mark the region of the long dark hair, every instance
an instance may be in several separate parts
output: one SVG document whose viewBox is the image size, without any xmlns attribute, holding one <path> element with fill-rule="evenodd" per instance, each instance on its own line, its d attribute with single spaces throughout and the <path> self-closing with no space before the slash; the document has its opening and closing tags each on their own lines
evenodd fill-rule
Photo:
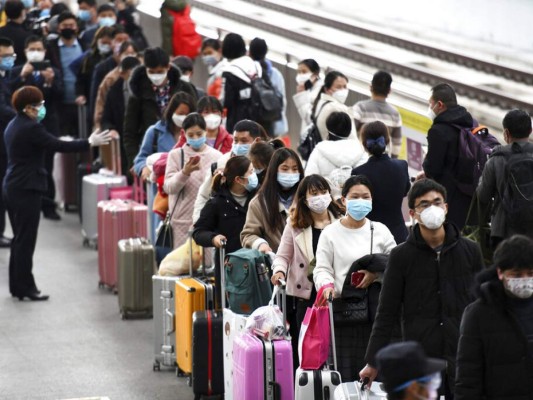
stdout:
<svg viewBox="0 0 533 400">
<path fill-rule="evenodd" d="M 212 192 L 214 193 L 218 192 L 223 188 L 230 189 L 235 180 L 236 177 L 241 177 L 245 175 L 248 170 L 250 166 L 251 162 L 246 156 L 234 156 L 227 161 L 226 165 L 222 174 L 218 174 L 213 178 L 212 183 Z"/>
<path fill-rule="evenodd" d="M 196 112 L 196 103 L 193 97 L 189 94 L 183 91 L 179 91 L 174 94 L 171 98 L 168 104 L 163 113 L 162 120 L 166 125 L 167 129 L 172 132 L 176 129 L 179 133 L 179 128 L 175 126 L 172 120 L 172 117 L 178 107 L 182 104 L 187 105 L 189 109 L 189 113 Z"/>
<path fill-rule="evenodd" d="M 314 101 L 312 110 L 312 114 L 313 118 L 316 118 L 316 115 L 315 115 L 318 103 L 320 101 L 321 95 L 331 88 L 336 79 L 340 77 L 346 79 L 348 82 L 348 78 L 342 73 L 338 71 L 329 71 L 325 77 L 323 86 L 321 88 L 317 96 Z"/>
<path fill-rule="evenodd" d="M 299 157 L 294 150 L 287 148 L 282 148 L 275 151 L 270 162 L 267 170 L 265 179 L 258 193 L 259 200 L 263 205 L 265 214 L 268 215 L 267 222 L 267 228 L 273 231 L 283 231 L 285 223 L 284 219 L 279 211 L 279 194 L 283 189 L 277 180 L 278 167 L 289 158 L 294 159 L 297 164 L 301 180 L 304 176 L 304 170 Z M 294 194 L 297 189 L 297 184 L 288 191 Z"/>
</svg>

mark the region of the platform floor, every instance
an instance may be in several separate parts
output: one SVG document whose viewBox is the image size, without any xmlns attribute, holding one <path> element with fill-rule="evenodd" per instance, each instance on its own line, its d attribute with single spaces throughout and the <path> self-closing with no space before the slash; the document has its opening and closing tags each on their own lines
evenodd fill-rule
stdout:
<svg viewBox="0 0 533 400">
<path fill-rule="evenodd" d="M 87 398 L 107 398 L 111 400 L 130 399 L 188 400 L 194 397 L 184 378 L 177 378 L 173 370 L 163 368 L 161 372 L 152 372 L 153 354 L 153 320 L 134 320 L 122 321 L 119 314 L 117 296 L 98 288 L 97 252 L 83 247 L 78 216 L 74 213 L 61 214 L 63 218 L 59 223 L 41 219 L 37 248 L 34 258 L 34 272 L 38 286 L 42 292 L 50 295 L 49 302 L 20 301 L 9 296 L 8 285 L 8 269 L 9 249 L 0 249 L 0 399 L 16 400 L 21 399 L 41 400 Z"/>
</svg>

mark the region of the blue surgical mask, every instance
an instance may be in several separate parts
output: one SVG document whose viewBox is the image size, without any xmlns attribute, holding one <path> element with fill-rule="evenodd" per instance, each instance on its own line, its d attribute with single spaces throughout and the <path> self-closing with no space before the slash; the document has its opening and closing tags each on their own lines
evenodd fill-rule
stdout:
<svg viewBox="0 0 533 400">
<path fill-rule="evenodd" d="M 300 174 L 298 173 L 286 173 L 278 172 L 277 175 L 277 180 L 278 182 L 283 188 L 288 189 L 292 188 L 295 185 L 300 181 Z"/>
<path fill-rule="evenodd" d="M 112 17 L 102 17 L 98 19 L 98 23 L 100 27 L 108 27 L 112 26 L 116 24 L 116 19 Z"/>
<path fill-rule="evenodd" d="M 255 172 L 251 172 L 253 173 L 248 177 L 247 176 L 248 182 L 245 186 L 244 184 L 244 186 L 246 190 L 250 192 L 256 189 L 256 188 L 258 184 L 258 178 Z"/>
<path fill-rule="evenodd" d="M 250 150 L 251 144 L 235 144 L 235 142 L 232 146 L 232 153 L 237 156 L 246 156 Z"/>
<path fill-rule="evenodd" d="M 46 114 L 46 107 L 43 105 L 39 108 L 37 116 L 37 121 L 40 122 L 45 118 Z"/>
<path fill-rule="evenodd" d="M 11 70 L 13 67 L 15 63 L 15 57 L 11 56 L 7 56 L 9 57 L 4 57 L 1 59 L 0 66 L 0 70 L 7 71 Z"/>
<path fill-rule="evenodd" d="M 211 67 L 215 66 L 219 61 L 215 56 L 211 55 L 205 55 L 207 56 L 202 56 L 202 60 L 204 64 L 205 65 Z"/>
<path fill-rule="evenodd" d="M 361 221 L 369 214 L 372 209 L 372 201 L 363 199 L 351 199 L 346 201 L 346 206 L 347 212 L 351 218 L 357 221 Z"/>
<path fill-rule="evenodd" d="M 34 3 L 34 0 L 22 0 L 22 2 L 25 8 L 29 8 L 33 7 Z"/>
<path fill-rule="evenodd" d="M 202 137 L 195 139 L 194 139 L 187 137 L 186 140 L 188 145 L 192 148 L 196 150 L 199 150 L 206 142 L 206 137 L 204 134 Z"/>
<path fill-rule="evenodd" d="M 78 16 L 80 19 L 81 20 L 86 22 L 91 20 L 92 15 L 90 10 L 82 10 L 84 9 L 80 10 L 79 9 Z"/>
<path fill-rule="evenodd" d="M 46 18 L 50 16 L 50 9 L 42 9 L 40 13 L 40 18 Z"/>
<path fill-rule="evenodd" d="M 112 49 L 110 44 L 102 43 L 98 43 L 97 46 L 98 50 L 102 55 L 106 55 L 110 53 Z"/>
<path fill-rule="evenodd" d="M 262 174 L 264 170 L 265 169 L 254 168 L 254 172 L 258 175 Z"/>
</svg>

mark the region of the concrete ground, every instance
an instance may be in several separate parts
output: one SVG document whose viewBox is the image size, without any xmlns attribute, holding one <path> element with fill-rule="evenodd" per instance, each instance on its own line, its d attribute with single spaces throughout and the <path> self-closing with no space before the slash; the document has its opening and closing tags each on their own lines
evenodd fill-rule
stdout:
<svg viewBox="0 0 533 400">
<path fill-rule="evenodd" d="M 8 269 L 9 249 L 0 249 L 0 399 L 16 400 L 21 399 L 41 400 L 87 398 L 107 398 L 111 400 L 130 399 L 188 400 L 194 397 L 184 378 L 177 378 L 174 370 L 162 368 L 161 372 L 153 372 L 153 319 L 121 321 L 117 296 L 98 288 L 97 252 L 83 247 L 78 216 L 74 213 L 61 214 L 63 218 L 59 223 L 41 219 L 37 247 L 34 258 L 34 272 L 37 284 L 42 292 L 50 295 L 50 300 L 46 302 L 20 301 L 9 296 L 8 285 Z"/>
</svg>

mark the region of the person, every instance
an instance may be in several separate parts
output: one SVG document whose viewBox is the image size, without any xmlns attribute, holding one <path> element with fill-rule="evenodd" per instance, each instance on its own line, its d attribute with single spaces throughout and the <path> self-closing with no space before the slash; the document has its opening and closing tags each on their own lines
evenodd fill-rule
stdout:
<svg viewBox="0 0 533 400">
<path fill-rule="evenodd" d="M 389 344 L 393 329 L 399 318 L 402 323 L 402 340 L 412 340 L 420 342 L 429 356 L 444 358 L 447 362 L 443 385 L 446 399 L 452 399 L 455 374 L 455 360 L 459 335 L 459 325 L 464 309 L 474 299 L 471 290 L 475 276 L 484 266 L 479 246 L 471 240 L 462 237 L 457 227 L 453 224 L 445 222 L 448 206 L 446 202 L 446 188 L 431 179 L 423 179 L 414 183 L 408 195 L 409 214 L 416 222 L 406 242 L 399 245 L 391 252 L 384 278 L 378 308 L 365 358 L 367 365 L 360 372 L 361 379 L 368 378 L 373 381 L 377 374 L 375 356 L 378 350 Z"/>
<path fill-rule="evenodd" d="M 280 139 L 272 139 L 267 142 L 265 141 L 257 141 L 252 144 L 248 153 L 248 156 L 252 162 L 254 170 L 258 177 L 259 186 L 261 186 L 266 176 L 266 171 L 269 165 L 271 160 L 274 153 L 277 149 L 285 147 L 284 142 Z"/>
<path fill-rule="evenodd" d="M 344 217 L 334 222 L 323 231 L 318 242 L 316 257 L 316 265 L 313 271 L 313 278 L 316 289 L 323 291 L 322 299 L 319 299 L 319 305 L 325 305 L 331 295 L 335 298 L 341 298 L 343 285 L 352 264 L 364 256 L 377 253 L 389 254 L 396 244 L 392 235 L 386 226 L 378 222 L 371 221 L 366 217 L 372 208 L 372 201 L 373 189 L 371 183 L 364 175 L 350 177 L 343 186 L 341 201 L 347 212 Z M 372 323 L 368 322 L 349 326 L 335 326 L 335 333 L 338 358 L 337 367 L 343 381 L 355 380 L 358 368 L 364 366 L 364 353 L 369 339 Z M 364 277 L 358 288 L 367 289 L 372 283 L 381 281 L 381 273 L 362 270 Z"/>
<path fill-rule="evenodd" d="M 184 11 L 188 7 L 189 1 L 187 0 L 164 0 L 161 5 L 161 16 L 160 20 L 161 28 L 162 45 L 161 46 L 168 55 L 173 55 L 174 53 L 173 45 L 174 29 L 174 19 L 175 13 L 179 13 Z"/>
<path fill-rule="evenodd" d="M 5 26 L 0 28 L 0 37 L 6 37 L 13 41 L 14 53 L 16 54 L 15 63 L 16 66 L 20 66 L 26 64 L 26 58 L 24 50 L 26 39 L 33 33 L 29 30 L 25 28 L 24 22 L 26 18 L 26 12 L 24 4 L 21 0 L 6 0 L 3 8 L 6 14 L 8 21 Z"/>
<path fill-rule="evenodd" d="M 198 87 L 191 82 L 194 72 L 194 66 L 193 62 L 191 58 L 186 56 L 178 56 L 173 58 L 171 62 L 180 70 L 181 74 L 181 78 L 183 81 L 191 83 L 195 90 L 197 99 L 200 99 L 206 95 L 204 89 Z"/>
<path fill-rule="evenodd" d="M 25 54 L 28 61 L 22 66 L 14 67 L 11 74 L 11 88 L 15 90 L 25 85 L 36 86 L 42 93 L 47 106 L 47 113 L 42 123 L 48 132 L 57 136 L 59 132 L 58 109 L 62 100 L 63 85 L 59 75 L 59 71 L 51 66 L 43 70 L 39 70 L 33 67 L 33 62 L 43 62 L 46 58 L 45 47 L 43 38 L 33 35 L 28 37 L 25 48 Z M 55 193 L 55 185 L 53 177 L 54 156 L 54 152 L 46 151 L 45 156 L 45 168 L 47 172 L 47 178 L 48 190 L 42 197 L 42 210 L 44 218 L 56 221 L 62 219 L 56 210 Z"/>
<path fill-rule="evenodd" d="M 343 216 L 343 210 L 333 201 L 329 184 L 322 176 L 315 174 L 304 177 L 300 183 L 297 190 L 293 207 L 289 211 L 289 220 L 285 226 L 277 252 L 271 268 L 273 272 L 271 280 L 274 285 L 278 284 L 280 279 L 285 279 L 287 286 L 287 294 L 296 298 L 296 320 L 298 337 L 307 308 L 312 306 L 315 301 L 317 293 L 312 281 L 312 276 L 309 272 L 309 266 L 315 258 L 319 239 L 324 228 Z"/>
<path fill-rule="evenodd" d="M 388 400 L 418 400 L 422 399 L 433 400 L 438 400 L 438 395 L 437 391 L 441 384 L 441 371 L 445 369 L 446 365 L 446 361 L 442 359 L 427 357 L 422 346 L 418 343 L 413 341 L 395 343 L 385 347 L 378 352 L 376 356 L 377 364 L 381 373 L 381 377 L 383 381 L 382 385 L 386 392 Z"/>
<path fill-rule="evenodd" d="M 261 121 L 257 121 L 266 129 L 269 136 L 274 137 L 285 136 L 288 132 L 288 125 L 286 113 L 286 107 L 287 105 L 285 87 L 285 81 L 279 69 L 273 66 L 271 61 L 266 58 L 268 47 L 265 40 L 260 38 L 255 38 L 250 42 L 249 49 L 249 54 L 252 59 L 260 64 L 265 78 L 267 78 L 271 85 L 282 98 L 283 102 L 283 107 L 280 119 L 272 122 Z"/>
<path fill-rule="evenodd" d="M 117 25 L 120 25 L 124 27 L 126 32 L 129 36 L 140 52 L 149 47 L 148 41 L 147 40 L 140 25 L 140 17 L 139 12 L 136 10 L 137 0 L 113 0 L 117 11 Z"/>
<path fill-rule="evenodd" d="M 353 113 L 357 131 L 359 135 L 363 124 L 377 120 L 383 122 L 389 130 L 390 137 L 392 142 L 390 152 L 391 158 L 398 158 L 401 149 L 402 141 L 402 130 L 401 132 L 402 121 L 401 116 L 396 108 L 387 103 L 387 98 L 391 91 L 392 77 L 387 71 L 378 71 L 373 76 L 370 87 L 371 97 L 370 99 L 357 102 L 353 107 Z"/>
<path fill-rule="evenodd" d="M 225 154 L 231 151 L 233 144 L 233 136 L 226 130 L 222 124 L 222 120 L 223 110 L 222 105 L 216 97 L 208 96 L 200 98 L 197 104 L 198 112 L 205 118 L 207 129 L 207 144 L 224 154 Z M 182 134 L 179 139 L 178 143 L 178 147 L 183 146 L 186 142 L 186 137 Z"/>
<path fill-rule="evenodd" d="M 462 106 L 458 105 L 455 90 L 449 84 L 441 83 L 431 88 L 432 94 L 429 100 L 428 114 L 433 121 L 427 135 L 428 151 L 423 164 L 424 173 L 425 177 L 433 179 L 445 187 L 448 195 L 449 211 L 447 217 L 449 221 L 455 223 L 460 230 L 464 226 L 472 197 L 460 191 L 456 183 L 454 167 L 457 163 L 459 142 L 459 127 L 471 128 L 474 124 L 471 114 Z"/>
<path fill-rule="evenodd" d="M 117 21 L 117 17 L 115 8 L 110 4 L 101 4 L 97 9 L 97 24 L 85 30 L 80 33 L 80 41 L 85 48 L 90 47 L 97 32 L 99 28 L 106 27 L 113 27 Z"/>
<path fill-rule="evenodd" d="M 97 14 L 97 4 L 96 0 L 78 0 L 78 14 L 79 24 L 83 30 L 90 29 L 98 25 Z"/>
<path fill-rule="evenodd" d="M 131 167 L 137 154 L 145 132 L 148 128 L 159 120 L 170 99 L 176 92 L 183 91 L 191 95 L 196 100 L 196 94 L 193 87 L 188 83 L 181 80 L 179 70 L 170 64 L 169 56 L 160 47 L 153 47 L 145 50 L 144 55 L 144 66 L 140 66 L 133 71 L 129 84 L 131 95 L 128 100 L 124 119 L 123 139 L 128 163 Z"/>
<path fill-rule="evenodd" d="M 382 121 L 375 121 L 364 124 L 360 130 L 361 140 L 366 151 L 371 155 L 368 162 L 353 169 L 352 175 L 366 175 L 372 183 L 374 188 L 373 203 L 373 208 L 369 215 L 370 220 L 381 222 L 386 225 L 393 235 L 397 244 L 403 243 L 409 234 L 403 217 L 402 208 L 403 201 L 411 186 L 407 161 L 390 158 L 386 151 L 390 140 L 387 126 Z"/>
<path fill-rule="evenodd" d="M 363 164 L 368 160 L 368 156 L 358 138 L 350 137 L 352 126 L 352 119 L 346 112 L 332 112 L 328 117 L 326 121 L 326 125 L 328 133 L 327 140 L 319 142 L 312 152 L 307 163 L 305 171 L 306 175 L 317 174 L 321 175 L 327 178 L 332 190 L 333 199 L 338 199 L 343 185 L 350 175 L 352 169 Z"/>
<path fill-rule="evenodd" d="M 478 275 L 477 300 L 466 308 L 462 319 L 457 356 L 457 375 L 455 389 L 455 400 L 508 399 L 530 399 L 533 392 L 533 328 L 533 239 L 523 235 L 514 235 L 500 242 L 494 254 L 494 266 Z"/>
<path fill-rule="evenodd" d="M 226 255 L 240 249 L 240 233 L 244 225 L 249 204 L 256 192 L 258 185 L 258 180 L 251 162 L 246 156 L 235 156 L 226 163 L 223 173 L 216 175 L 213 179 L 212 196 L 202 210 L 199 218 L 194 224 L 193 238 L 198 245 L 205 247 L 215 247 L 215 270 L 216 282 L 220 282 L 220 275 L 222 271 L 219 254 L 224 242 L 226 242 L 225 249 Z M 220 296 L 217 292 L 218 301 L 220 301 Z"/>
<path fill-rule="evenodd" d="M 326 121 L 329 116 L 332 112 L 346 112 L 353 120 L 353 115 L 352 110 L 348 108 L 345 104 L 349 91 L 347 87 L 348 79 L 345 75 L 337 71 L 330 71 L 326 76 L 323 84 L 317 96 L 314 101 L 311 114 L 312 118 L 315 122 L 320 134 L 322 140 L 326 140 L 328 136 Z M 356 137 L 354 125 L 352 121 L 351 134 L 352 137 Z"/>
<path fill-rule="evenodd" d="M 320 74 L 320 65 L 313 59 L 304 59 L 298 63 L 297 70 L 296 83 L 297 85 L 296 92 L 293 96 L 293 101 L 298 111 L 298 113 L 302 121 L 300 132 L 302 134 L 312 122 L 311 115 L 314 99 L 316 99 L 323 84 L 323 80 Z"/>
<path fill-rule="evenodd" d="M 209 75 L 206 87 L 207 95 L 216 97 L 217 99 L 222 100 L 222 73 L 228 64 L 227 60 L 222 55 L 222 47 L 219 40 L 210 38 L 206 38 L 202 43 L 201 52 L 202 60 L 203 64 L 207 67 Z"/>
<path fill-rule="evenodd" d="M 182 127 L 187 138 L 187 145 L 170 151 L 166 167 L 163 189 L 169 196 L 169 210 L 171 214 L 171 224 L 173 232 L 174 249 L 185 243 L 192 224 L 193 204 L 206 172 L 210 167 L 222 154 L 206 144 L 206 124 L 204 119 L 199 113 L 191 113 L 184 119 Z"/>
<path fill-rule="evenodd" d="M 12 102 L 17 114 L 7 127 L 4 136 L 8 159 L 7 173 L 3 181 L 3 193 L 14 235 L 12 243 L 9 264 L 10 293 L 21 300 L 27 298 L 33 301 L 47 300 L 48 296 L 43 294 L 38 290 L 32 273 L 33 261 L 40 215 L 42 193 L 47 191 L 46 173 L 44 169 L 44 151 L 49 150 L 60 152 L 76 152 L 85 151 L 91 146 L 97 146 L 108 143 L 110 139 L 109 132 L 95 132 L 87 139 L 63 141 L 50 134 L 40 122 L 46 114 L 42 91 L 32 86 L 24 86 L 13 93 Z"/>
<path fill-rule="evenodd" d="M 529 137 L 532 131 L 532 124 L 530 115 L 522 110 L 515 109 L 506 113 L 503 122 L 503 137 L 507 145 L 495 150 L 485 165 L 479 185 L 476 191 L 479 201 L 483 204 L 489 204 L 494 199 L 490 229 L 491 243 L 493 250 L 503 240 L 509 237 L 514 233 L 520 233 L 532 235 L 533 229 L 531 222 L 523 219 L 514 222 L 506 211 L 506 205 L 504 201 L 506 182 L 509 178 L 506 171 L 513 153 L 526 154 L 526 161 L 529 157 L 533 161 L 533 146 L 529 141 Z M 515 177 L 521 181 L 525 179 L 530 183 L 531 175 Z"/>
</svg>

